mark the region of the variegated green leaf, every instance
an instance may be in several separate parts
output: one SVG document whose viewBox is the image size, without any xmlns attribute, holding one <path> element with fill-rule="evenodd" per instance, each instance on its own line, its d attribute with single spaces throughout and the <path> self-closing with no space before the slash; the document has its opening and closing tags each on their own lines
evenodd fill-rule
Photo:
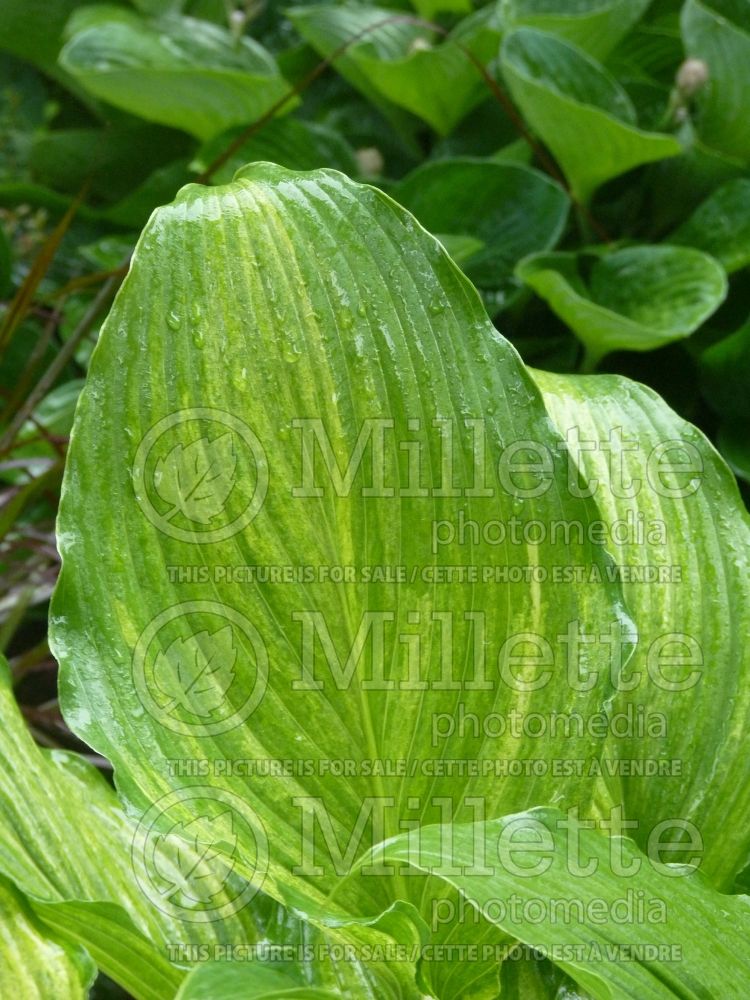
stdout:
<svg viewBox="0 0 750 1000">
<path fill-rule="evenodd" d="M 341 878 L 368 844 L 408 822 L 439 818 L 447 806 L 470 818 L 478 804 L 491 815 L 558 798 L 596 812 L 605 784 L 576 775 L 563 782 L 549 764 L 530 774 L 497 773 L 499 759 L 597 758 L 602 741 L 591 733 L 551 732 L 543 745 L 531 730 L 491 734 L 458 716 L 542 712 L 600 713 L 611 692 L 608 643 L 596 643 L 581 669 L 597 671 L 601 683 L 579 692 L 560 665 L 538 686 L 507 674 L 538 640 L 543 658 L 562 653 L 574 624 L 616 635 L 626 654 L 630 636 L 616 584 L 607 583 L 604 547 L 584 536 L 497 542 L 462 523 L 505 523 L 525 512 L 537 522 L 596 520 L 594 505 L 570 494 L 559 440 L 517 355 L 490 325 L 476 292 L 435 240 L 387 196 L 328 171 L 302 174 L 256 163 L 225 188 L 188 187 L 150 222 L 96 350 L 74 429 L 59 528 L 64 567 L 54 602 L 51 634 L 62 669 L 62 700 L 69 725 L 114 763 L 120 792 L 139 815 L 166 795 L 175 803 L 169 821 L 193 822 L 199 810 L 180 801 L 207 780 L 169 761 L 199 761 L 214 795 L 250 804 L 257 823 L 226 825 L 225 840 L 238 836 L 237 871 L 246 876 L 268 868 L 263 889 L 319 919 L 359 920 L 421 896 L 421 888 L 386 876 Z M 155 472 L 162 457 L 198 438 L 213 440 L 223 427 L 232 433 L 238 474 L 224 511 L 207 525 L 174 524 L 156 487 Z M 207 718 L 174 715 L 154 682 L 155 658 L 179 636 L 215 631 L 230 626 L 239 656 L 225 702 Z M 271 776 L 237 776 L 223 762 L 286 759 L 291 751 L 306 764 Z M 525 466 L 513 443 L 538 441 L 543 467 L 506 477 L 510 457 Z M 556 585 L 553 566 L 569 563 L 590 567 L 594 580 L 574 589 Z M 441 459 L 446 422 L 455 425 L 453 471 Z M 445 758 L 478 762 L 461 773 L 434 762 Z M 484 434 L 480 452 L 473 453 L 473 434 Z M 214 821 L 206 843 L 222 839 Z M 96 551 L 97 574 L 87 570 Z"/>
<path fill-rule="evenodd" d="M 0 995 L 13 1000 L 46 1000 L 51 997 L 66 1000 L 84 1000 L 97 970 L 88 957 L 80 948 L 56 940 L 54 932 L 39 921 L 19 892 L 3 879 L 0 879 Z"/>
<path fill-rule="evenodd" d="M 554 809 L 536 809 L 480 824 L 421 828 L 401 835 L 378 848 L 377 855 L 431 874 L 456 887 L 472 906 L 524 943 L 547 954 L 596 1000 L 662 1000 L 741 995 L 750 977 L 750 964 L 744 942 L 750 930 L 750 898 L 721 895 L 687 865 L 669 865 L 653 855 L 645 856 L 624 834 L 582 822 Z"/>
<path fill-rule="evenodd" d="M 674 413 L 652 390 L 617 376 L 569 377 L 537 372 L 535 376 L 555 423 L 571 444 L 587 483 L 597 483 L 596 496 L 606 523 L 620 525 L 620 542 L 615 549 L 626 601 L 638 628 L 639 641 L 611 710 L 634 720 L 609 747 L 628 817 L 640 823 L 631 834 L 645 849 L 648 835 L 660 822 L 677 821 L 668 835 L 677 842 L 698 844 L 702 870 L 719 886 L 729 888 L 750 859 L 750 805 L 739 791 L 750 779 L 747 732 L 750 725 L 750 654 L 741 638 L 750 630 L 750 521 L 730 471 L 702 433 Z M 652 719 L 652 729 L 637 725 L 638 716 Z M 619 456 L 616 468 L 610 458 Z"/>
<path fill-rule="evenodd" d="M 89 977 L 90 965 L 80 959 L 81 946 L 107 974 L 138 1000 L 172 1000 L 191 964 L 234 957 L 247 961 L 256 949 L 260 960 L 269 948 L 284 957 L 280 967 L 315 988 L 334 987 L 369 1000 L 391 997 L 415 998 L 413 964 L 403 963 L 394 969 L 368 964 L 350 956 L 344 962 L 330 951 L 337 942 L 334 932 L 324 936 L 256 892 L 236 872 L 229 841 L 214 842 L 204 834 L 210 823 L 174 822 L 163 833 L 158 823 L 149 828 L 124 814 L 111 787 L 76 754 L 40 751 L 30 738 L 15 704 L 3 660 L 0 682 L 0 712 L 3 722 L 0 756 L 0 874 L 23 892 L 41 929 L 40 955 L 46 947 L 50 957 L 49 978 L 79 968 Z M 28 983 L 46 981 L 28 957 L 21 958 Z M 169 802 L 150 810 L 149 822 L 165 816 L 169 824 Z M 9 952 L 7 976 L 20 975 Z M 53 942 L 63 942 L 70 959 L 63 962 L 61 947 Z M 65 991 L 38 995 L 68 997 Z"/>
</svg>

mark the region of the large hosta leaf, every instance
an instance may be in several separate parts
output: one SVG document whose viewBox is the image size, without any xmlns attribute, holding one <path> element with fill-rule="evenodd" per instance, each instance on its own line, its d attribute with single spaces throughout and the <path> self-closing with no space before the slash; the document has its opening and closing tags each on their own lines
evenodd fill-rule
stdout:
<svg viewBox="0 0 750 1000">
<path fill-rule="evenodd" d="M 604 59 L 620 40 L 640 18 L 652 0 L 566 0 L 510 0 L 506 5 L 506 16 L 511 24 L 537 28 L 559 36 L 573 43 L 597 58 Z"/>
<path fill-rule="evenodd" d="M 644 734 L 635 723 L 611 742 L 610 752 L 621 777 L 623 799 L 628 815 L 640 823 L 630 834 L 643 846 L 655 825 L 675 817 L 694 826 L 702 842 L 702 869 L 719 886 L 729 887 L 750 857 L 750 802 L 739 792 L 750 779 L 747 732 L 750 727 L 750 655 L 743 638 L 750 628 L 750 521 L 730 471 L 702 433 L 676 415 L 652 390 L 617 376 L 566 377 L 537 372 L 535 376 L 555 423 L 571 443 L 588 484 L 597 483 L 596 496 L 606 522 L 621 524 L 621 542 L 613 550 L 621 570 L 624 594 L 640 634 L 636 654 L 626 668 L 627 684 L 619 688 L 612 710 L 635 719 L 645 708 L 663 731 Z M 615 482 L 610 461 L 613 446 L 621 458 Z M 671 831 L 674 840 L 689 840 L 689 832 Z"/>
<path fill-rule="evenodd" d="M 19 715 L 8 682 L 7 665 L 1 661 L 0 712 L 4 726 L 0 746 L 0 907 L 12 912 L 13 896 L 9 888 L 4 897 L 2 877 L 12 881 L 25 895 L 41 928 L 38 952 L 50 951 L 49 975 L 68 973 L 72 967 L 89 977 L 89 963 L 81 960 L 82 945 L 104 971 L 138 1000 L 172 1000 L 189 966 L 213 958 L 240 957 L 247 963 L 255 946 L 261 959 L 265 948 L 277 949 L 277 960 L 287 976 L 316 988 L 332 987 L 367 1000 L 414 996 L 412 966 L 405 962 L 392 968 L 379 964 L 369 965 L 349 955 L 344 961 L 330 954 L 337 941 L 296 919 L 269 899 L 247 891 L 247 884 L 232 873 L 217 846 L 174 825 L 161 837 L 126 816 L 110 786 L 75 754 L 41 752 L 33 743 Z M 19 947 L 33 930 L 19 901 Z M 67 942 L 68 964 L 60 957 L 60 942 Z M 30 980 L 38 971 L 30 961 L 26 973 Z M 13 955 L 2 953 L 12 970 Z M 42 995 L 68 996 L 64 991 Z"/>
<path fill-rule="evenodd" d="M 504 305 L 518 290 L 519 284 L 514 275 L 514 267 L 526 255 L 553 247 L 560 237 L 568 215 L 569 199 L 560 187 L 540 172 L 518 165 L 466 158 L 430 162 L 411 173 L 392 190 L 394 197 L 414 214 L 427 229 L 436 234 L 470 236 L 480 244 L 461 258 L 462 268 L 481 290 L 493 293 L 498 305 Z"/>
<path fill-rule="evenodd" d="M 77 1000 L 86 996 L 96 970 L 86 955 L 78 948 L 68 946 L 54 939 L 53 933 L 36 918 L 24 899 L 10 884 L 0 879 L 0 995 L 17 1000 L 42 1000 L 49 997 Z"/>
<path fill-rule="evenodd" d="M 532 29 L 522 28 L 508 34 L 503 42 L 501 60 L 503 74 L 515 100 L 527 120 L 557 159 L 578 199 L 587 200 L 601 184 L 637 166 L 680 154 L 682 147 L 674 136 L 644 131 L 638 127 L 635 110 L 626 92 L 600 65 L 578 48 L 550 34 Z"/>
<path fill-rule="evenodd" d="M 339 6 L 322 5 L 292 8 L 289 15 L 301 35 L 324 57 L 330 56 L 348 41 L 363 36 L 335 59 L 335 68 L 366 96 L 386 108 L 395 106 L 418 116 L 443 135 L 448 132 L 488 94 L 486 83 L 462 47 L 466 49 L 482 64 L 488 63 L 496 54 L 500 38 L 499 6 L 493 3 L 460 22 L 445 41 L 427 27 L 398 17 L 398 12 L 350 3 Z"/>
<path fill-rule="evenodd" d="M 700 110 L 699 128 L 702 139 L 709 145 L 746 161 L 750 160 L 750 124 L 746 112 L 750 91 L 750 3 L 746 0 L 687 0 L 682 11 L 682 28 L 685 48 L 688 55 L 706 61 L 709 73 L 708 82 L 697 96 Z"/>
<path fill-rule="evenodd" d="M 532 255 L 518 266 L 518 275 L 544 299 L 575 333 L 585 347 L 589 365 L 593 367 L 605 355 L 615 350 L 649 351 L 690 335 L 718 308 L 728 292 L 725 270 L 711 257 L 691 248 L 663 246 L 634 246 L 603 254 L 552 253 Z"/>
<path fill-rule="evenodd" d="M 750 898 L 720 895 L 689 867 L 663 864 L 659 855 L 645 857 L 627 837 L 608 835 L 555 809 L 537 809 L 481 824 L 421 829 L 394 838 L 378 851 L 384 858 L 432 873 L 459 889 L 469 904 L 523 943 L 547 953 L 597 1000 L 665 1000 L 742 995 L 750 978 L 750 967 L 745 942 L 750 929 Z M 567 990 L 556 995 L 571 996 Z"/>
<path fill-rule="evenodd" d="M 396 900 L 421 901 L 420 882 L 371 873 L 342 878 L 365 847 L 413 822 L 496 815 L 540 802 L 576 802 L 589 813 L 608 806 L 604 785 L 583 775 L 561 780 L 554 759 L 596 760 L 603 737 L 588 727 L 577 735 L 549 721 L 549 712 L 597 717 L 611 693 L 612 647 L 627 649 L 632 636 L 602 539 L 586 533 L 597 509 L 567 489 L 567 465 L 538 393 L 513 350 L 490 325 L 477 293 L 435 240 L 387 196 L 328 171 L 300 175 L 269 164 L 254 164 L 226 188 L 187 187 L 145 229 L 128 276 L 100 338 L 77 412 L 58 528 L 64 566 L 54 603 L 51 639 L 62 666 L 61 695 L 69 725 L 114 763 L 119 791 L 140 815 L 168 795 L 169 819 L 231 846 L 239 873 L 258 878 L 268 864 L 264 890 L 321 918 L 334 912 L 339 920 L 380 913 Z M 179 699 L 157 682 L 156 660 L 176 642 L 199 636 L 204 655 Z M 256 820 L 229 826 L 231 809 L 203 825 L 188 797 L 202 793 L 252 806 Z M 232 683 L 215 671 L 210 639 L 229 626 L 237 655 Z M 566 659 L 576 628 L 605 638 L 587 646 L 579 662 Z M 233 466 L 230 492 L 213 457 L 227 434 Z M 208 523 L 192 514 L 187 501 L 211 496 L 222 489 Z M 576 588 L 558 586 L 558 566 L 579 565 L 586 578 Z M 156 471 L 181 447 L 179 486 Z M 547 535 L 546 525 L 571 521 L 583 530 Z M 505 761 L 542 761 L 513 771 Z M 536 526 L 526 537 L 517 531 L 526 518 Z M 526 729 L 510 719 L 536 718 Z"/>
<path fill-rule="evenodd" d="M 714 256 L 724 267 L 728 273 L 732 273 L 750 264 L 750 179 L 739 178 L 723 185 L 713 192 L 680 227 L 670 235 L 668 242 L 696 247 Z"/>
<path fill-rule="evenodd" d="M 219 996 L 224 1000 L 244 1000 L 251 995 L 256 1000 L 332 1000 L 342 994 L 324 989 L 311 988 L 287 973 L 271 966 L 248 967 L 241 965 L 221 964 L 215 963 L 198 968 L 183 985 L 176 1000 L 213 1000 Z"/>
<path fill-rule="evenodd" d="M 228 31 L 205 21 L 170 14 L 158 20 L 147 20 L 125 9 L 102 5 L 82 8 L 71 21 L 71 36 L 60 55 L 61 66 L 92 94 L 142 118 L 178 128 L 205 140 L 231 126 L 251 122 L 268 110 L 289 88 L 270 54 L 259 44 L 246 36 L 236 43 Z"/>
<path fill-rule="evenodd" d="M 166 959 L 172 947 L 183 965 L 190 961 L 191 948 L 223 946 L 239 941 L 250 943 L 258 939 L 260 927 L 252 908 L 237 909 L 230 905 L 237 886 L 201 852 L 192 852 L 184 868 L 187 873 L 179 894 L 168 886 L 179 860 L 166 841 L 149 840 L 155 868 L 166 877 L 150 881 L 134 873 L 134 846 L 140 836 L 137 823 L 124 815 L 114 793 L 98 773 L 74 754 L 41 751 L 35 746 L 18 713 L 8 681 L 7 664 L 0 662 L 0 711 L 3 721 L 0 763 L 0 874 L 13 881 L 29 900 L 38 916 L 64 937 L 84 945 L 100 966 L 138 998 L 171 997 L 184 974 Z M 197 915 L 199 888 L 208 885 L 224 908 L 221 922 Z"/>
<path fill-rule="evenodd" d="M 270 967 L 250 967 L 241 964 L 213 963 L 196 968 L 184 982 L 176 1000 L 215 1000 L 218 996 L 223 1000 L 244 1000 L 251 995 L 256 1000 L 331 1000 L 343 994 L 332 990 L 316 989 L 301 985 L 300 980 L 289 973 Z M 582 993 L 573 993 L 571 989 L 575 984 L 563 973 L 548 962 L 527 961 L 516 959 L 502 962 L 500 993 L 496 977 L 492 987 L 481 988 L 475 979 L 466 995 L 474 1000 L 494 1000 L 500 994 L 504 1000 L 580 1000 L 588 1000 Z M 475 933 L 474 946 L 476 952 L 481 952 L 482 945 L 478 943 L 476 936 L 477 922 L 471 917 L 468 922 Z M 499 963 L 505 950 L 511 950 L 507 941 L 497 951 Z M 474 961 L 460 964 L 476 967 L 478 963 Z M 568 991 L 564 993 L 557 992 L 564 986 Z M 474 953 L 467 949 L 464 953 L 470 955 Z M 384 994 L 377 1000 L 387 1000 Z"/>
</svg>

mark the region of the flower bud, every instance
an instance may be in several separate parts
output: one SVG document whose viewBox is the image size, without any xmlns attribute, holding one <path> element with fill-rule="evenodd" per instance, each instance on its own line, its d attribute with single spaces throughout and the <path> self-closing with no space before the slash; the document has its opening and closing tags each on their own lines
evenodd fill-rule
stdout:
<svg viewBox="0 0 750 1000">
<path fill-rule="evenodd" d="M 375 147 L 365 147 L 357 150 L 355 154 L 359 169 L 363 176 L 376 176 L 382 173 L 384 166 L 384 160 L 380 150 Z"/>
<path fill-rule="evenodd" d="M 703 60 L 696 58 L 687 58 L 679 68 L 676 77 L 676 85 L 681 94 L 686 97 L 691 97 L 707 83 L 710 75 L 708 66 Z"/>
<path fill-rule="evenodd" d="M 414 38 L 409 47 L 409 54 L 421 51 L 429 51 L 433 47 L 429 39 L 421 36 L 418 36 Z"/>
</svg>

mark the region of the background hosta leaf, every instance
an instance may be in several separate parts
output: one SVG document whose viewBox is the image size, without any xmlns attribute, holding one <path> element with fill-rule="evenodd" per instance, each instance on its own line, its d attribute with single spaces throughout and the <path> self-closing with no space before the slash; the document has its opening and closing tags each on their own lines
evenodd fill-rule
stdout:
<svg viewBox="0 0 750 1000">
<path fill-rule="evenodd" d="M 334 911 L 342 921 L 379 914 L 396 900 L 421 899 L 421 887 L 382 875 L 340 878 L 373 840 L 397 831 L 400 823 L 440 818 L 450 799 L 452 812 L 473 818 L 477 799 L 489 815 L 560 797 L 594 811 L 607 790 L 594 778 L 561 779 L 543 766 L 533 775 L 495 774 L 496 760 L 599 756 L 600 737 L 549 730 L 545 739 L 506 727 L 494 736 L 456 723 L 457 713 L 600 712 L 610 692 L 610 642 L 587 650 L 585 671 L 598 671 L 599 685 L 578 691 L 560 662 L 536 691 L 497 672 L 520 635 L 542 636 L 560 656 L 572 622 L 616 636 L 626 656 L 630 629 L 601 544 L 579 535 L 495 543 L 458 535 L 461 516 L 483 524 L 526 514 L 538 521 L 595 521 L 595 506 L 570 494 L 557 436 L 517 355 L 490 325 L 476 291 L 432 237 L 385 195 L 328 171 L 300 175 L 270 164 L 254 164 L 226 188 L 186 187 L 174 204 L 156 213 L 137 247 L 130 273 L 100 339 L 77 412 L 60 531 L 64 568 L 54 602 L 53 641 L 63 668 L 62 695 L 67 721 L 88 743 L 114 760 L 119 790 L 137 811 L 197 780 L 174 772 L 169 760 L 206 761 L 215 795 L 234 794 L 252 803 L 260 828 L 224 830 L 228 843 L 237 832 L 239 874 L 256 874 L 259 829 L 269 842 L 268 892 L 324 919 Z M 177 532 L 163 520 L 150 469 L 178 443 L 193 441 L 195 413 L 231 429 L 246 499 L 203 534 Z M 151 666 L 165 628 L 205 629 L 199 618 L 210 614 L 231 625 L 239 656 L 221 720 L 175 726 L 153 694 Z M 515 482 L 493 476 L 510 444 L 521 441 L 549 449 L 549 468 Z M 216 761 L 286 759 L 292 746 L 306 773 L 236 778 Z M 563 589 L 553 581 L 553 565 L 585 566 L 593 581 Z M 455 423 L 453 473 L 441 458 L 445 420 Z M 445 758 L 486 762 L 464 775 L 431 763 Z M 407 457 L 401 437 L 421 445 L 421 473 Z M 502 566 L 540 566 L 529 585 L 523 569 L 509 576 Z M 474 455 L 471 443 L 476 428 L 485 428 L 484 450 Z M 177 807 L 171 820 L 193 821 L 195 811 Z M 452 648 L 438 642 L 438 628 L 451 630 Z M 353 761 L 344 774 L 329 770 L 341 759 Z M 341 566 L 348 566 L 347 583 L 336 585 Z M 129 548 L 126 561 L 117 553 L 124 537 Z M 266 568 L 282 567 L 274 583 Z M 118 359 L 133 358 L 125 375 Z"/>
<path fill-rule="evenodd" d="M 557 956 L 557 963 L 598 1000 L 620 997 L 641 1000 L 672 1000 L 674 996 L 699 997 L 720 996 L 728 984 L 745 984 L 750 974 L 744 940 L 750 930 L 750 901 L 747 896 L 722 896 L 689 870 L 655 864 L 624 837 L 611 837 L 554 809 L 538 809 L 478 825 L 424 828 L 399 836 L 381 847 L 383 857 L 432 872 L 458 888 L 477 909 L 487 913 L 513 937 Z M 627 921 L 616 916 L 629 891 L 644 900 L 643 916 Z M 670 962 L 648 956 L 658 954 L 673 956 Z M 566 904 L 572 916 L 560 919 Z"/>
<path fill-rule="evenodd" d="M 750 448 L 744 426 L 726 422 L 720 427 L 718 435 L 718 445 L 724 458 L 738 478 L 750 484 Z"/>
<path fill-rule="evenodd" d="M 132 0 L 135 6 L 146 13 L 151 14 L 162 14 L 171 11 L 178 11 L 185 7 L 187 0 Z"/>
<path fill-rule="evenodd" d="M 652 0 L 566 0 L 510 0 L 506 5 L 506 16 L 511 24 L 537 28 L 559 36 L 573 43 L 597 58 L 604 59 L 647 9 Z"/>
<path fill-rule="evenodd" d="M 186 160 L 180 159 L 156 170 L 141 184 L 137 186 L 121 199 L 101 212 L 100 218 L 115 225 L 137 230 L 144 225 L 153 210 L 171 196 L 174 190 L 192 178 Z"/>
<path fill-rule="evenodd" d="M 584 992 L 559 968 L 546 959 L 523 956 L 523 945 L 516 950 L 520 953 L 502 962 L 500 970 L 500 995 L 511 1000 L 577 1000 L 590 1000 L 590 994 Z"/>
<path fill-rule="evenodd" d="M 189 132 L 205 140 L 231 126 L 251 122 L 267 111 L 289 88 L 271 56 L 260 44 L 245 36 L 236 44 L 227 30 L 203 21 L 171 14 L 157 21 L 144 19 L 124 9 L 107 6 L 86 7 L 71 21 L 71 37 L 60 54 L 60 63 L 89 93 L 140 117 Z"/>
<path fill-rule="evenodd" d="M 412 6 L 421 16 L 429 19 L 440 13 L 451 13 L 466 14 L 471 12 L 472 8 L 472 0 L 411 0 Z"/>
<path fill-rule="evenodd" d="M 75 86 L 74 80 L 58 66 L 57 59 L 61 45 L 61 38 L 66 22 L 79 5 L 79 0 L 58 0 L 53 6 L 45 0 L 0 0 L 0 50 L 22 57 L 67 85 Z"/>
<path fill-rule="evenodd" d="M 732 273 L 750 264 L 750 180 L 742 178 L 727 183 L 716 189 L 679 228 L 669 236 L 669 243 L 692 246 L 712 255 L 722 264 L 728 273 Z"/>
<path fill-rule="evenodd" d="M 0 294 L 4 297 L 9 296 L 12 286 L 12 249 L 7 235 L 4 228 L 0 227 Z"/>
<path fill-rule="evenodd" d="M 706 147 L 696 136 L 693 128 L 688 124 L 679 131 L 680 139 L 687 144 L 685 151 L 680 157 L 672 157 L 651 165 L 644 180 L 649 194 L 649 211 L 646 232 L 662 236 L 684 221 L 687 213 L 694 211 L 720 184 L 745 176 L 746 168 L 742 161 Z"/>
<path fill-rule="evenodd" d="M 750 419 L 750 398 L 746 390 L 750 373 L 750 321 L 732 334 L 718 341 L 703 352 L 699 359 L 702 391 L 714 409 L 723 417 L 737 425 L 738 429 L 745 430 Z"/>
<path fill-rule="evenodd" d="M 688 55 L 705 61 L 708 67 L 709 80 L 697 95 L 700 113 L 699 122 L 700 135 L 707 145 L 741 158 L 746 161 L 750 160 L 750 124 L 746 112 L 750 89 L 750 4 L 745 0 L 687 0 L 682 10 L 682 29 L 685 48 Z"/>
<path fill-rule="evenodd" d="M 445 41 L 425 26 L 397 20 L 398 11 L 350 4 L 333 7 L 325 5 L 293 8 L 288 15 L 304 39 L 323 56 L 328 57 L 343 44 L 369 28 L 374 28 L 335 60 L 335 68 L 357 88 L 380 104 L 395 105 L 421 118 L 442 134 L 447 133 L 488 94 L 486 85 L 476 67 L 457 43 L 470 51 L 480 63 L 487 63 L 496 55 L 500 37 L 499 9 L 494 3 L 461 21 Z"/>
<path fill-rule="evenodd" d="M 454 261 L 462 265 L 468 261 L 484 248 L 485 244 L 482 240 L 468 235 L 455 234 L 435 233 L 436 236 L 445 248 Z"/>
<path fill-rule="evenodd" d="M 518 276 L 538 293 L 575 333 L 584 345 L 591 366 L 613 350 L 649 351 L 690 335 L 718 308 L 727 293 L 727 279 L 722 267 L 710 256 L 690 248 L 662 246 L 643 246 L 620 249 L 592 259 L 571 253 L 535 254 L 519 264 Z"/>
<path fill-rule="evenodd" d="M 622 793 L 627 814 L 642 824 L 631 835 L 645 847 L 644 831 L 674 817 L 694 824 L 703 840 L 701 869 L 720 887 L 729 888 L 750 855 L 750 807 L 745 797 L 734 794 L 750 779 L 746 736 L 750 719 L 750 655 L 741 639 L 750 627 L 750 519 L 743 509 L 734 478 L 712 446 L 699 431 L 676 415 L 652 390 L 616 376 L 569 377 L 537 372 L 535 376 L 555 424 L 574 444 L 587 482 L 598 482 L 597 497 L 603 515 L 610 523 L 643 520 L 644 536 L 633 535 L 613 551 L 622 570 L 624 595 L 639 632 L 638 648 L 625 673 L 636 680 L 631 690 L 618 690 L 612 706 L 616 712 L 648 710 L 664 720 L 665 733 L 644 737 L 631 730 L 611 742 L 610 754 L 619 761 L 672 761 L 680 774 L 622 774 Z M 605 446 L 615 442 L 622 461 L 622 475 L 607 487 L 610 470 Z M 689 840 L 689 835 L 673 831 L 674 840 Z"/>
<path fill-rule="evenodd" d="M 41 1000 L 48 997 L 83 1000 L 94 977 L 96 970 L 88 957 L 76 946 L 64 945 L 54 939 L 54 933 L 37 919 L 22 896 L 5 881 L 0 879 L 0 995 L 17 1000 Z"/>
<path fill-rule="evenodd" d="M 567 221 L 569 199 L 560 187 L 540 172 L 522 166 L 463 158 L 443 160 L 420 167 L 395 186 L 393 196 L 414 214 L 425 227 L 444 241 L 445 234 L 468 236 L 482 241 L 474 251 L 462 257 L 462 268 L 480 290 L 495 292 L 497 304 L 503 306 L 519 287 L 513 272 L 516 265 L 525 255 L 555 246 Z"/>
<path fill-rule="evenodd" d="M 676 69 L 684 59 L 684 53 L 679 22 L 679 11 L 663 4 L 650 3 L 646 14 L 618 44 L 607 58 L 608 67 L 616 76 L 669 87 L 673 85 Z"/>
<path fill-rule="evenodd" d="M 508 34 L 503 42 L 501 58 L 502 71 L 514 98 L 528 122 L 556 157 L 578 199 L 587 200 L 601 184 L 637 166 L 680 154 L 682 147 L 674 136 L 643 131 L 638 127 L 635 110 L 625 91 L 599 64 L 575 46 L 544 32 L 522 28 Z"/>
<path fill-rule="evenodd" d="M 340 134 L 332 129 L 320 124 L 288 117 L 275 119 L 269 123 L 256 135 L 245 143 L 213 176 L 214 183 L 228 183 L 240 167 L 252 161 L 269 161 L 297 170 L 307 170 L 322 166 L 334 168 L 350 175 L 356 174 L 358 169 L 353 150 Z M 195 160 L 197 170 L 203 170 L 225 151 L 238 133 L 238 129 L 218 136 L 204 145 Z"/>
<path fill-rule="evenodd" d="M 58 129 L 40 134 L 34 141 L 29 151 L 29 167 L 36 181 L 57 189 L 76 194 L 87 180 L 93 195 L 109 204 L 129 195 L 135 186 L 146 181 L 155 170 L 187 153 L 189 139 L 183 133 L 147 123 L 129 121 L 125 125 L 102 128 Z"/>
</svg>

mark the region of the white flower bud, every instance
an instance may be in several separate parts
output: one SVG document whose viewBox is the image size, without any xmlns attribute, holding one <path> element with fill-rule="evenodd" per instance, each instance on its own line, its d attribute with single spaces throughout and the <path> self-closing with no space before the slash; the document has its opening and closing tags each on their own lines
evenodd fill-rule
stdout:
<svg viewBox="0 0 750 1000">
<path fill-rule="evenodd" d="M 366 147 L 357 150 L 355 154 L 359 169 L 363 176 L 376 176 L 382 173 L 384 166 L 384 159 L 380 151 L 375 147 Z"/>
<path fill-rule="evenodd" d="M 229 16 L 229 26 L 232 33 L 236 38 L 243 34 L 247 20 L 247 15 L 244 10 L 237 9 L 233 9 Z"/>
<path fill-rule="evenodd" d="M 418 35 L 411 43 L 409 47 L 409 54 L 421 51 L 428 51 L 433 48 L 432 43 L 426 38 Z"/>
<path fill-rule="evenodd" d="M 681 64 L 676 76 L 676 85 L 679 91 L 686 97 L 691 97 L 707 83 L 710 75 L 708 66 L 703 60 L 696 58 L 689 58 Z"/>
</svg>

